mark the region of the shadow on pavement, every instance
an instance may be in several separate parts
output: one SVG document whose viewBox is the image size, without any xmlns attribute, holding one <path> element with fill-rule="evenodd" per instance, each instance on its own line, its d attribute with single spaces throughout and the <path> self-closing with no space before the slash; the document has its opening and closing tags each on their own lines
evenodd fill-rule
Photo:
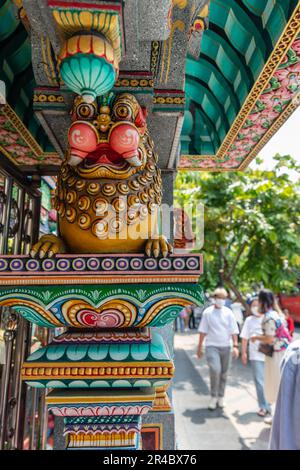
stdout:
<svg viewBox="0 0 300 470">
<path fill-rule="evenodd" d="M 222 410 L 223 409 L 217 408 L 218 409 L 212 411 L 207 409 L 207 407 L 203 408 L 193 409 L 186 409 L 183 414 L 184 417 L 190 418 L 191 422 L 195 424 L 203 424 L 208 420 L 223 418 L 223 419 L 227 420 L 229 419 Z"/>
<path fill-rule="evenodd" d="M 253 412 L 249 412 L 241 414 L 239 411 L 237 411 L 231 414 L 234 416 L 238 423 L 243 424 L 249 424 L 253 422 L 253 421 L 258 422 L 262 422 L 263 420 L 263 418 L 258 416 L 257 414 Z"/>
</svg>

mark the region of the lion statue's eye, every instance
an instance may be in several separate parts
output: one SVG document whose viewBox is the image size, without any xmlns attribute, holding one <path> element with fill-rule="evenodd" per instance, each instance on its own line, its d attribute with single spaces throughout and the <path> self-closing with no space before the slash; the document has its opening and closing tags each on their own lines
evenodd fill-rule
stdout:
<svg viewBox="0 0 300 470">
<path fill-rule="evenodd" d="M 95 109 L 92 105 L 84 103 L 82 104 L 80 104 L 77 109 L 77 113 L 78 117 L 87 119 L 89 118 L 93 118 L 95 115 Z"/>
<path fill-rule="evenodd" d="M 131 118 L 131 110 L 128 106 L 122 105 L 117 105 L 114 111 L 116 116 L 117 117 L 121 119 L 127 119 Z"/>
</svg>

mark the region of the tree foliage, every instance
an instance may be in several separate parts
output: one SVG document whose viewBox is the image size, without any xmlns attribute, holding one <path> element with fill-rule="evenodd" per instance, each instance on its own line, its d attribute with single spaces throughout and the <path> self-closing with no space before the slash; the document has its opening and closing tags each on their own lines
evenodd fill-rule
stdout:
<svg viewBox="0 0 300 470">
<path fill-rule="evenodd" d="M 300 180 L 291 176 L 300 169 L 293 157 L 276 155 L 273 159 L 277 162 L 273 171 L 265 171 L 248 169 L 244 172 L 193 173 L 181 172 L 176 179 L 175 201 L 180 207 L 201 202 L 204 206 L 204 244 L 203 251 L 205 262 L 205 272 L 202 282 L 208 291 L 222 282 L 240 298 L 242 294 L 264 286 L 278 292 L 294 290 L 299 276 L 300 256 Z"/>
</svg>

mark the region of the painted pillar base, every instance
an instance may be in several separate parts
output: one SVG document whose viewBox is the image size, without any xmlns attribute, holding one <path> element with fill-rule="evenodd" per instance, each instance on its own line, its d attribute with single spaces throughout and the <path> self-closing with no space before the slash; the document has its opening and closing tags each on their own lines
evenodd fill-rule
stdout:
<svg viewBox="0 0 300 470">
<path fill-rule="evenodd" d="M 154 450 L 176 450 L 175 422 L 174 411 L 169 412 L 156 412 L 154 413 L 150 412 L 142 416 L 142 424 L 141 435 L 142 449 L 151 451 Z M 64 418 L 55 415 L 54 440 L 54 450 L 64 450 L 67 445 L 66 437 L 64 435 Z"/>
<path fill-rule="evenodd" d="M 61 335 L 54 338 L 51 344 L 36 351 L 28 357 L 22 367 L 22 379 L 31 387 L 52 389 L 47 398 L 48 408 L 58 417 L 64 417 L 63 431 L 66 449 L 106 449 L 136 450 L 155 446 L 162 450 L 175 448 L 174 419 L 167 391 L 174 373 L 174 367 L 169 336 L 163 327 L 173 322 L 183 307 L 193 303 L 202 304 L 203 294 L 197 280 L 202 270 L 202 259 L 200 255 L 184 256 L 173 255 L 165 259 L 148 258 L 142 255 L 123 255 L 60 255 L 53 259 L 40 260 L 23 257 L 0 257 L 0 306 L 11 306 L 26 319 L 41 326 L 69 328 Z M 146 414 L 153 409 L 147 421 Z"/>
<path fill-rule="evenodd" d="M 86 449 L 108 449 L 137 450 L 141 449 L 141 416 L 151 410 L 157 392 L 157 400 L 165 402 L 164 396 L 169 382 L 173 375 L 174 367 L 163 339 L 158 332 L 152 332 L 145 327 L 141 332 L 137 329 L 115 331 L 95 330 L 85 334 L 85 332 L 68 332 L 53 340 L 51 344 L 34 352 L 23 364 L 22 377 L 30 387 L 54 389 L 46 398 L 48 408 L 55 415 L 64 417 L 64 432 L 67 450 Z"/>
<path fill-rule="evenodd" d="M 78 449 L 93 450 L 121 449 L 126 450 L 137 450 L 141 448 L 141 438 L 140 440 L 142 416 L 151 409 L 155 395 L 155 391 L 152 387 L 128 392 L 121 390 L 112 392 L 96 390 L 75 390 L 69 391 L 59 390 L 50 392 L 46 399 L 48 410 L 52 412 L 56 418 L 64 416 L 63 437 L 64 447 L 68 450 L 74 450 Z"/>
</svg>

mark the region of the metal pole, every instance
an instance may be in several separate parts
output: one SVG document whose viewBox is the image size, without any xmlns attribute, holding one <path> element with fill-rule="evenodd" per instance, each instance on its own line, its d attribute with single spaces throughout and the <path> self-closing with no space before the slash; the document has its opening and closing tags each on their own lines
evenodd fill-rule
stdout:
<svg viewBox="0 0 300 470">
<path fill-rule="evenodd" d="M 40 409 L 40 450 L 46 450 L 47 443 L 48 427 L 48 409 L 46 403 L 46 390 L 41 390 Z"/>
<path fill-rule="evenodd" d="M 7 200 L 4 190 L 5 179 L 0 172 L 0 205 L 2 205 L 2 212 L 0 220 L 0 250 L 2 246 L 3 236 L 3 232 L 4 224 L 5 212 L 6 198 Z"/>
<path fill-rule="evenodd" d="M 3 226 L 4 224 L 1 245 L 1 252 L 2 254 L 6 254 L 8 249 L 8 242 L 9 228 L 10 216 L 12 200 L 12 193 L 13 181 L 12 177 L 8 176 L 5 180 L 5 189 L 6 201 L 4 209 Z"/>
<path fill-rule="evenodd" d="M 19 211 L 20 217 L 19 221 L 19 225 L 17 233 L 14 239 L 14 254 L 20 254 L 21 252 L 22 240 L 22 236 L 24 228 L 24 210 L 25 196 L 25 192 L 23 188 L 19 188 L 18 197 L 18 202 L 17 200 Z"/>
<path fill-rule="evenodd" d="M 21 317 L 19 317 L 18 326 L 16 334 L 16 341 L 14 357 L 14 365 L 12 385 L 12 398 L 10 401 L 12 409 L 11 412 L 12 414 L 11 445 L 13 449 L 22 449 L 23 445 L 23 432 L 25 416 L 26 398 L 26 385 L 21 382 L 21 368 L 25 358 L 26 340 L 26 335 L 30 333 L 30 328 L 25 320 Z M 17 233 L 14 239 L 14 254 L 20 254 L 22 249 L 22 238 L 24 226 L 24 215 L 25 191 L 22 187 L 18 187 L 18 200 L 17 200 L 19 211 L 19 225 Z"/>
<path fill-rule="evenodd" d="M 41 432 L 41 450 L 46 450 L 47 448 L 48 427 L 48 410 L 46 402 L 46 393 L 44 390 L 43 397 L 43 401 L 42 416 L 43 418 Z"/>
<path fill-rule="evenodd" d="M 24 232 L 22 237 L 22 241 L 24 242 L 22 246 L 22 254 L 29 254 L 32 243 L 31 237 L 32 231 L 32 200 L 28 198 L 28 202 L 27 200 L 28 207 L 26 207 L 26 216 L 24 219 Z M 26 205 L 26 199 L 25 201 L 25 207 Z"/>
<path fill-rule="evenodd" d="M 4 367 L 3 376 L 3 381 L 1 393 L 1 399 L 0 408 L 1 412 L 0 433 L 0 449 L 4 451 L 7 435 L 7 429 L 6 429 L 8 410 L 8 402 L 10 379 L 10 374 L 11 368 L 13 347 L 13 343 L 15 336 L 15 330 L 6 330 L 4 333 L 4 338 L 6 345 L 6 362 Z"/>
<path fill-rule="evenodd" d="M 28 392 L 28 387 L 25 383 L 21 381 L 20 403 L 19 414 L 17 418 L 18 419 L 16 427 L 16 439 L 15 444 L 18 449 L 23 449 L 24 437 L 24 431 L 26 427 L 26 422 L 25 424 L 26 416 L 26 407 Z M 32 325 L 30 322 L 24 321 L 25 325 L 24 346 L 23 362 L 30 354 L 31 342 L 31 337 Z"/>
<path fill-rule="evenodd" d="M 48 424 L 48 408 L 46 402 L 46 389 L 45 389 L 41 391 L 42 395 L 41 400 L 41 434 L 40 438 L 41 446 L 41 450 L 46 450 L 47 446 Z M 48 344 L 52 341 L 54 334 L 53 330 L 48 328 L 47 333 L 47 344 Z"/>
<path fill-rule="evenodd" d="M 27 322 L 20 316 L 17 332 L 15 354 L 14 364 L 13 387 L 14 404 L 13 417 L 13 423 L 15 423 L 14 434 L 12 438 L 12 447 L 15 449 L 22 449 L 23 439 L 23 434 L 25 414 L 26 398 L 26 385 L 21 380 L 21 368 L 25 359 L 26 341 L 26 337 L 30 328 Z"/>
<path fill-rule="evenodd" d="M 35 450 L 36 448 L 35 436 L 36 434 L 36 412 L 38 400 L 38 389 L 34 388 L 31 389 L 32 395 L 32 408 L 30 424 L 31 424 L 30 430 L 29 443 L 29 449 L 31 450 Z"/>
<path fill-rule="evenodd" d="M 35 197 L 33 200 L 33 206 L 32 229 L 32 244 L 36 243 L 38 241 L 39 237 L 40 214 L 41 208 L 41 197 Z"/>
</svg>

